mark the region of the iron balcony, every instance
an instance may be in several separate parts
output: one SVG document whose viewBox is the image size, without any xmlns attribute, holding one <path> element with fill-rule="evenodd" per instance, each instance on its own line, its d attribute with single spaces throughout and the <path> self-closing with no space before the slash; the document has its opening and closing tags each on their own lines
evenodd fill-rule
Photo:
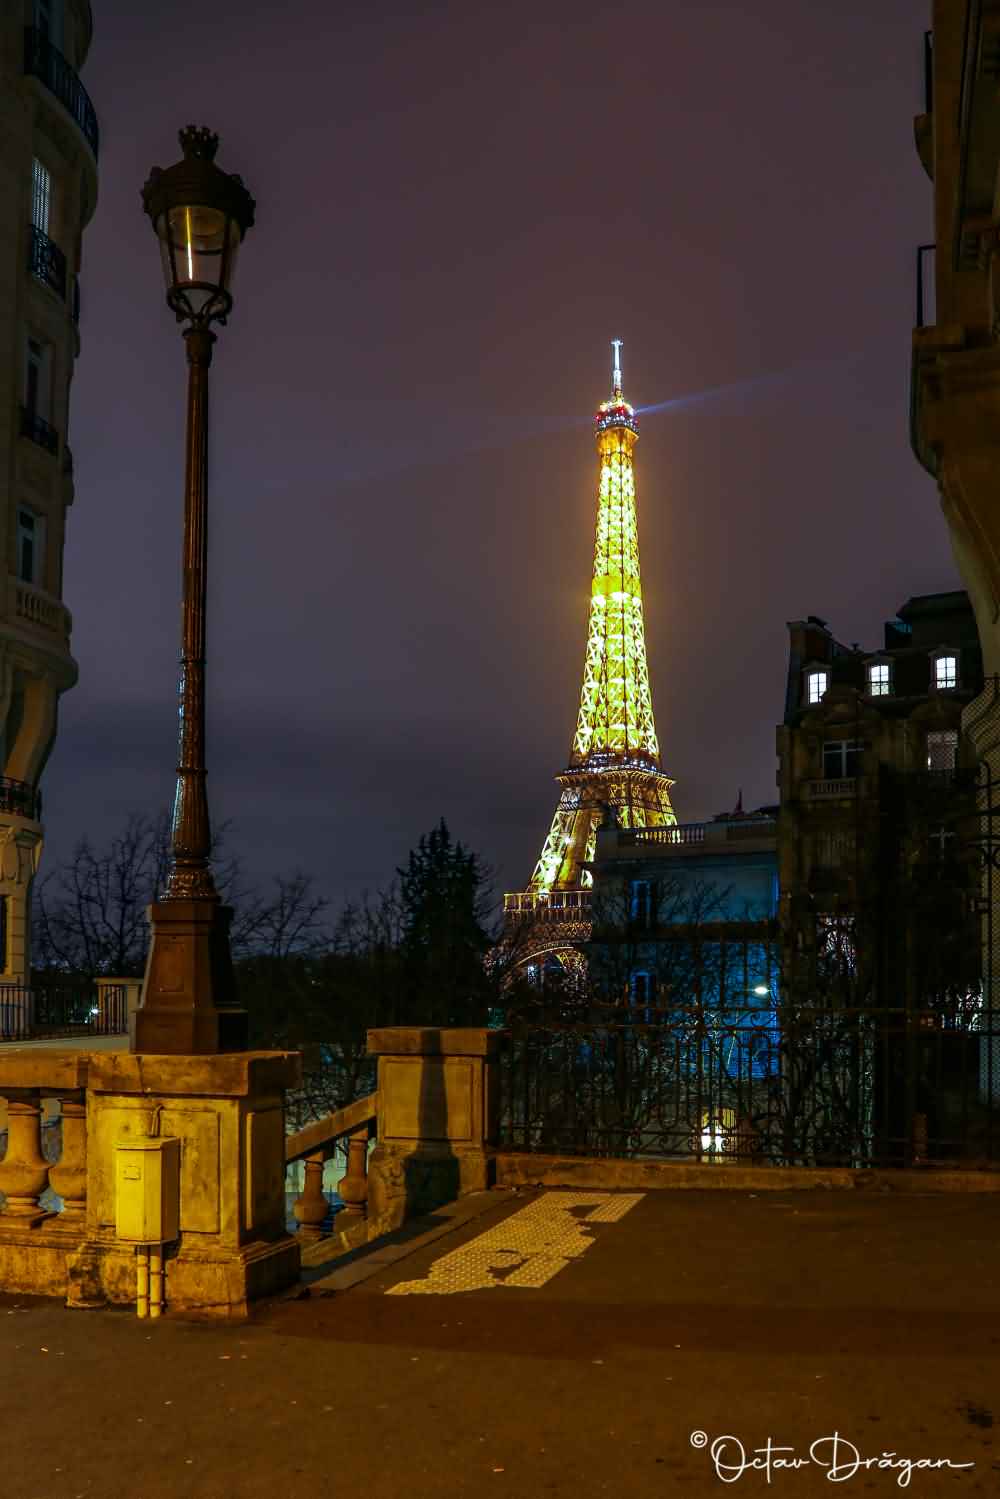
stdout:
<svg viewBox="0 0 1000 1499">
<path fill-rule="evenodd" d="M 34 820 L 40 820 L 41 808 L 41 795 L 30 784 L 5 777 L 0 777 L 0 814 L 12 814 Z"/>
<path fill-rule="evenodd" d="M 52 45 L 38 28 L 28 26 L 25 30 L 24 70 L 27 75 L 37 77 L 58 100 L 72 117 L 82 132 L 96 159 L 99 145 L 99 128 L 96 114 L 89 96 L 76 72 L 58 49 Z"/>
<path fill-rule="evenodd" d="M 64 300 L 66 296 L 66 258 L 60 248 L 40 229 L 31 224 L 30 229 L 28 256 L 28 270 L 33 276 L 55 292 Z"/>
</svg>

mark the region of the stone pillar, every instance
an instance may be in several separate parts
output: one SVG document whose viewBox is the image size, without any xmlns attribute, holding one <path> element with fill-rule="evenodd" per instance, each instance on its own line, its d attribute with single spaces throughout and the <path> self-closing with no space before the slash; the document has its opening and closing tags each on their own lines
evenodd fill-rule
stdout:
<svg viewBox="0 0 1000 1499">
<path fill-rule="evenodd" d="M 493 1179 L 492 1147 L 497 1133 L 499 1033 L 485 1029 L 389 1028 L 368 1031 L 368 1053 L 378 1056 L 378 1096 L 377 1143 L 368 1162 L 368 1217 L 370 1238 L 399 1227 L 408 1218 L 433 1211 L 464 1194 L 489 1187 Z"/>
<path fill-rule="evenodd" d="M 103 1052 L 90 1055 L 88 1181 L 85 1254 L 89 1283 L 99 1284 L 108 1301 L 131 1302 L 136 1295 L 136 1259 L 132 1247 L 117 1243 L 115 1232 L 115 1149 L 117 1142 L 150 1134 L 180 1138 L 180 1237 L 164 1253 L 165 1293 L 168 1311 L 201 1317 L 234 1318 L 246 1316 L 251 1300 L 275 1293 L 294 1283 L 299 1275 L 300 1249 L 285 1225 L 285 1090 L 301 1083 L 301 1060 L 298 1053 L 246 1052 L 193 1056 Z"/>
</svg>

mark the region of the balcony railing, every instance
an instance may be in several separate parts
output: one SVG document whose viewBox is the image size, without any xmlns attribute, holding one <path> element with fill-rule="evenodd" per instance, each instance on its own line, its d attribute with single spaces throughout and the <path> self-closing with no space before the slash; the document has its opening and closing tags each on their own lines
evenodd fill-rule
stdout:
<svg viewBox="0 0 1000 1499">
<path fill-rule="evenodd" d="M 12 814 L 35 820 L 41 819 L 41 794 L 28 784 L 11 778 L 0 777 L 0 814 Z"/>
<path fill-rule="evenodd" d="M 59 438 L 57 431 L 35 411 L 26 406 L 21 405 L 21 435 L 28 438 L 54 455 L 58 454 Z"/>
<path fill-rule="evenodd" d="M 531 891 L 505 894 L 504 901 L 505 916 L 509 919 L 532 919 L 545 922 L 589 922 L 592 892 L 588 887 L 566 891 Z"/>
<path fill-rule="evenodd" d="M 28 270 L 35 277 L 65 300 L 66 294 L 66 259 L 61 249 L 37 226 L 31 224 L 29 233 Z"/>
<path fill-rule="evenodd" d="M 830 778 L 811 781 L 805 784 L 806 793 L 810 799 L 834 798 L 854 796 L 863 792 L 863 787 L 860 778 L 854 777 L 834 779 Z"/>
<path fill-rule="evenodd" d="M 68 638 L 72 628 L 72 617 L 69 610 L 58 600 L 32 585 L 14 577 L 8 577 L 7 613 L 17 619 Z"/>
<path fill-rule="evenodd" d="M 634 830 L 634 842 L 660 844 L 687 844 L 704 842 L 705 824 L 701 823 L 684 825 L 679 824 L 661 827 L 639 828 Z"/>
<path fill-rule="evenodd" d="M 96 159 L 99 145 L 99 128 L 96 114 L 88 94 L 77 74 L 64 56 L 37 28 L 29 27 L 25 29 L 24 73 L 39 78 L 74 119 L 87 140 Z"/>
</svg>

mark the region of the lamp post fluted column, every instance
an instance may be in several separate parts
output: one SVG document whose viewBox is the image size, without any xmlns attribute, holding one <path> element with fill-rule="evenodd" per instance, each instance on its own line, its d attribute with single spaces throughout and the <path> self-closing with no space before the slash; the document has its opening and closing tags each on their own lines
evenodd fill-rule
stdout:
<svg viewBox="0 0 1000 1499">
<path fill-rule="evenodd" d="M 130 1050 L 166 1054 L 199 1054 L 246 1049 L 246 1013 L 237 1007 L 229 942 L 230 909 L 221 903 L 210 869 L 211 836 L 205 766 L 205 706 L 208 496 L 207 490 L 208 376 L 215 340 L 210 323 L 224 323 L 232 305 L 230 286 L 237 249 L 254 218 L 254 203 L 239 178 L 224 173 L 214 164 L 217 136 L 198 126 L 180 132 L 184 160 L 167 170 L 154 169 L 142 193 L 161 245 L 169 304 L 184 328 L 188 375 L 183 553 L 182 636 L 179 693 L 178 757 L 168 876 L 162 898 L 150 905 L 151 940 L 140 1006 L 131 1021 Z"/>
<path fill-rule="evenodd" d="M 182 644 L 179 690 L 178 763 L 171 833 L 171 861 L 165 894 L 167 898 L 218 897 L 209 865 L 211 838 L 206 785 L 205 746 L 205 684 L 207 580 L 207 460 L 208 376 L 216 336 L 206 327 L 192 327 L 184 334 L 188 365 L 187 441 L 183 559 Z"/>
</svg>

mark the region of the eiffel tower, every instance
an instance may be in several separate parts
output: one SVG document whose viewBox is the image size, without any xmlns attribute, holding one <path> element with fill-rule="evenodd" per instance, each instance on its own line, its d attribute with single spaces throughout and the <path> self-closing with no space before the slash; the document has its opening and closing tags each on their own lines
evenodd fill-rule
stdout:
<svg viewBox="0 0 1000 1499">
<path fill-rule="evenodd" d="M 621 340 L 612 340 L 612 394 L 596 411 L 595 434 L 600 465 L 594 562 L 588 633 L 579 715 L 568 766 L 555 777 L 561 791 L 553 821 L 527 891 L 505 895 L 505 931 L 520 964 L 551 956 L 567 968 L 581 961 L 574 945 L 590 937 L 590 863 L 594 856 L 597 829 L 606 818 L 625 828 L 667 827 L 677 824 L 670 798 L 671 779 L 663 772 L 653 715 L 644 636 L 633 459 L 639 429 L 635 413 L 622 394 Z"/>
</svg>

